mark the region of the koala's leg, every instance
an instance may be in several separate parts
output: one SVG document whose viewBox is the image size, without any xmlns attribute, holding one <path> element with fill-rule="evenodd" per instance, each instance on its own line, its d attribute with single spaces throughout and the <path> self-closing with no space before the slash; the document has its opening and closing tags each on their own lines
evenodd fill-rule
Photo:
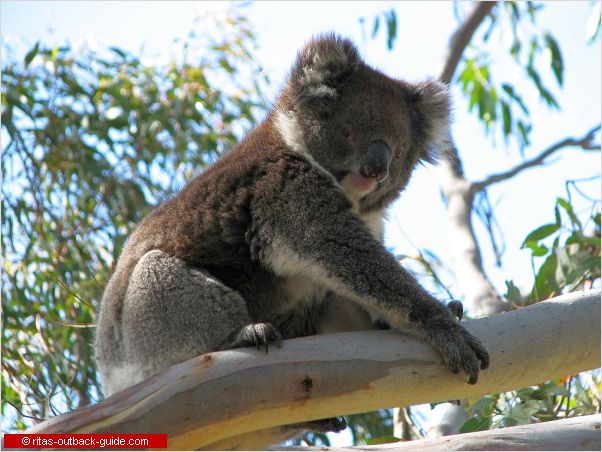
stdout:
<svg viewBox="0 0 602 452">
<path fill-rule="evenodd" d="M 319 303 L 306 306 L 298 306 L 280 316 L 275 322 L 278 329 L 285 339 L 321 334 L 329 334 L 341 332 L 377 329 L 368 312 L 352 300 L 330 291 Z"/>
<path fill-rule="evenodd" d="M 248 331 L 251 323 L 245 300 L 235 291 L 226 286 L 201 269 L 193 268 L 185 264 L 182 260 L 156 250 L 147 253 L 139 260 L 132 273 L 124 300 L 121 326 L 124 354 L 124 362 L 105 371 L 105 386 L 109 394 L 143 380 L 174 364 L 202 354 L 224 348 L 224 343 L 231 337 L 245 336 L 240 331 Z M 236 342 L 231 340 L 229 345 L 236 346 Z"/>
<path fill-rule="evenodd" d="M 320 320 L 318 326 L 318 334 L 329 334 L 341 332 L 370 330 L 379 328 L 371 318 L 368 312 L 352 300 L 348 298 L 331 292 L 326 298 L 320 312 Z"/>
</svg>

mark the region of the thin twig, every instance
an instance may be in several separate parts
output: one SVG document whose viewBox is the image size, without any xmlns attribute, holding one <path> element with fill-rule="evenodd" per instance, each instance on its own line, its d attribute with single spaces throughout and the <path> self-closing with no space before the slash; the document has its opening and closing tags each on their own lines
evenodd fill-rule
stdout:
<svg viewBox="0 0 602 452">
<path fill-rule="evenodd" d="M 475 182 L 471 185 L 475 193 L 482 191 L 490 185 L 510 179 L 525 170 L 545 164 L 545 160 L 554 153 L 566 147 L 575 146 L 580 147 L 584 150 L 594 150 L 600 148 L 600 144 L 593 142 L 594 136 L 602 126 L 598 125 L 589 131 L 581 138 L 566 138 L 554 144 L 543 151 L 535 157 L 520 164 L 506 171 L 488 176 L 484 180 Z"/>
<path fill-rule="evenodd" d="M 95 322 L 87 323 L 72 323 L 66 322 L 51 318 L 48 318 L 47 321 L 52 324 L 64 326 L 72 328 L 85 329 L 90 328 L 94 328 L 96 327 L 96 323 Z"/>
<path fill-rule="evenodd" d="M 399 230 L 404 236 L 410 245 L 415 249 L 419 256 L 419 258 L 409 257 L 417 261 L 426 268 L 428 274 L 434 279 L 436 284 L 448 294 L 449 300 L 455 300 L 454 296 L 449 289 L 444 283 L 435 270 L 428 260 L 427 261 L 419 247 L 415 244 L 412 241 L 406 233 L 397 218 L 395 218 L 395 221 Z"/>
<path fill-rule="evenodd" d="M 22 417 L 31 419 L 42 422 L 46 420 L 46 419 L 33 416 L 29 415 L 23 413 L 21 409 L 20 409 L 15 405 L 9 401 L 7 400 L 2 401 L 8 404 L 14 408 Z"/>
<path fill-rule="evenodd" d="M 601 201 L 597 198 L 593 198 L 586 194 L 578 187 L 578 183 L 583 182 L 588 182 L 596 179 L 600 179 L 600 174 L 595 176 L 586 178 L 569 180 L 566 181 L 565 184 L 567 192 L 569 192 L 571 186 L 573 187 L 577 193 L 583 197 L 584 199 L 593 203 L 598 203 Z"/>
</svg>

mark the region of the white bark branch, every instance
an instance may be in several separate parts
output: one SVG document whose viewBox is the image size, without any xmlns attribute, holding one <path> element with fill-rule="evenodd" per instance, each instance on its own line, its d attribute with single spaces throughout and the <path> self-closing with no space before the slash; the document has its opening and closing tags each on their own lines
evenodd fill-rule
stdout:
<svg viewBox="0 0 602 452">
<path fill-rule="evenodd" d="M 476 2 L 474 9 L 452 36 L 448 48 L 448 53 L 445 59 L 445 63 L 440 75 L 439 79 L 448 84 L 451 82 L 462 55 L 466 47 L 469 43 L 474 33 L 482 22 L 491 12 L 496 3 L 495 1 L 485 1 L 481 2 Z"/>
<path fill-rule="evenodd" d="M 471 190 L 471 185 L 463 175 L 462 162 L 453 141 L 446 158 L 442 162 L 439 170 L 441 191 L 447 202 L 448 223 L 447 228 L 454 258 L 454 267 L 457 281 L 465 297 L 463 301 L 468 309 L 475 315 L 483 316 L 510 310 L 512 305 L 502 300 L 489 280 L 483 268 L 479 246 L 472 225 L 472 214 L 474 203 L 474 194 Z M 444 65 L 438 78 L 449 85 L 465 50 L 479 26 L 492 11 L 497 2 L 476 2 L 471 13 L 463 22 L 451 37 Z M 440 427 L 431 431 L 429 435 L 441 435 L 455 433 L 467 415 L 461 406 L 450 406 L 446 408 L 445 421 Z"/>
<path fill-rule="evenodd" d="M 308 337 L 285 341 L 283 349 L 273 349 L 267 354 L 248 348 L 207 354 L 172 367 L 147 381 L 118 393 L 102 402 L 47 421 L 32 428 L 27 433 L 85 432 L 96 433 L 131 433 L 144 432 L 167 433 L 169 449 L 189 450 L 218 444 L 223 447 L 239 444 L 240 438 L 246 438 L 255 448 L 261 444 L 250 442 L 254 435 L 264 435 L 264 447 L 271 443 L 264 430 L 280 425 L 395 406 L 407 406 L 421 403 L 482 396 L 537 384 L 554 377 L 571 374 L 600 367 L 600 290 L 570 294 L 502 315 L 464 322 L 467 328 L 484 342 L 490 351 L 491 367 L 481 372 L 478 385 L 465 384 L 466 377 L 450 374 L 435 351 L 419 340 L 390 331 L 372 331 Z"/>
<path fill-rule="evenodd" d="M 550 146 L 533 158 L 525 161 L 518 165 L 506 171 L 488 176 L 484 180 L 472 183 L 475 192 L 481 191 L 495 183 L 507 180 L 528 169 L 545 164 L 546 159 L 558 151 L 566 147 L 580 147 L 585 150 L 601 149 L 599 144 L 593 142 L 595 134 L 600 130 L 601 126 L 599 125 L 590 130 L 581 138 L 566 138 Z"/>
<path fill-rule="evenodd" d="M 419 440 L 408 442 L 400 442 L 381 445 L 340 448 L 336 447 L 336 451 L 390 451 L 409 452 L 463 450 L 597 450 L 601 450 L 600 426 L 601 422 L 601 414 L 596 414 L 553 421 L 471 433 L 449 436 L 443 438 Z M 331 448 L 315 448 L 283 448 L 279 450 L 335 450 Z"/>
<path fill-rule="evenodd" d="M 455 275 L 464 296 L 463 302 L 472 314 L 480 317 L 510 310 L 512 305 L 502 300 L 487 277 L 482 264 L 480 249 L 472 225 L 472 214 L 474 199 L 472 184 L 464 177 L 460 158 L 456 148 L 452 146 L 446 159 L 441 162 L 439 170 L 441 190 L 447 202 L 448 232 L 453 249 Z M 443 69 L 438 79 L 450 84 L 464 51 L 478 28 L 495 6 L 497 2 L 476 2 L 473 10 L 451 37 Z"/>
<path fill-rule="evenodd" d="M 487 277 L 483 268 L 480 250 L 472 225 L 472 214 L 474 199 L 474 194 L 469 181 L 455 171 L 452 162 L 444 159 L 439 166 L 439 179 L 442 191 L 447 203 L 447 222 L 448 236 L 454 263 L 453 267 L 457 282 L 464 296 L 463 302 L 470 312 L 477 317 L 486 316 L 513 309 L 510 304 L 502 300 Z"/>
</svg>

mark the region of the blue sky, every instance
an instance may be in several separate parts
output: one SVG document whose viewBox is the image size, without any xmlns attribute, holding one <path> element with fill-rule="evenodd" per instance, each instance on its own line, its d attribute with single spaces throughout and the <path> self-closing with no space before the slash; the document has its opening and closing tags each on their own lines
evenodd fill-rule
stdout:
<svg viewBox="0 0 602 452">
<path fill-rule="evenodd" d="M 277 91 L 297 51 L 312 34 L 332 30 L 354 38 L 367 62 L 393 76 L 416 81 L 439 73 L 450 35 L 457 25 L 452 2 L 425 2 L 257 2 L 243 9 L 256 30 L 259 46 L 256 57 L 271 77 L 270 94 Z M 0 3 L 2 38 L 20 54 L 40 37 L 47 43 L 96 42 L 99 48 L 114 45 L 135 51 L 144 47 L 145 53 L 157 55 L 167 52 L 173 39 L 185 35 L 193 26 L 194 17 L 207 10 L 220 10 L 228 6 L 220 2 L 38 2 L 5 0 Z M 493 76 L 499 80 L 515 80 L 531 110 L 533 125 L 532 146 L 525 151 L 529 157 L 553 143 L 568 136 L 579 136 L 601 121 L 601 55 L 600 40 L 590 46 L 586 42 L 586 26 L 593 5 L 588 1 L 548 2 L 539 16 L 538 24 L 555 35 L 562 49 L 565 61 L 565 85 L 563 90 L 553 89 L 563 110 L 550 112 L 538 99 L 533 87 L 520 81 L 519 71 L 508 59 L 499 41 L 492 41 Z M 506 240 L 506 252 L 501 270 L 492 265 L 492 254 L 482 227 L 476 223 L 488 274 L 502 292 L 505 279 L 513 279 L 521 288 L 528 288 L 532 281 L 530 253 L 519 249 L 522 240 L 535 227 L 553 220 L 553 207 L 556 196 L 565 196 L 565 181 L 600 175 L 600 156 L 595 153 L 585 154 L 574 149 L 565 149 L 555 158 L 553 164 L 525 173 L 514 180 L 492 188 L 489 193 Z M 400 252 L 415 254 L 406 236 L 418 247 L 431 249 L 451 266 L 451 260 L 444 228 L 445 214 L 439 193 L 435 167 L 427 166 L 417 171 L 404 196 L 392 209 L 386 236 L 387 244 Z M 467 104 L 458 91 L 454 90 L 455 105 L 453 133 L 462 156 L 467 176 L 474 180 L 513 166 L 522 159 L 513 141 L 507 147 L 501 138 L 486 136 L 482 126 L 473 115 L 467 113 Z M 387 52 L 383 34 L 375 40 L 364 39 L 358 18 L 366 16 L 369 30 L 373 16 L 394 6 L 397 12 L 399 36 L 393 51 Z M 581 187 L 594 198 L 600 198 L 600 183 L 598 179 Z M 458 6 L 461 14 L 469 7 L 466 3 Z"/>
</svg>

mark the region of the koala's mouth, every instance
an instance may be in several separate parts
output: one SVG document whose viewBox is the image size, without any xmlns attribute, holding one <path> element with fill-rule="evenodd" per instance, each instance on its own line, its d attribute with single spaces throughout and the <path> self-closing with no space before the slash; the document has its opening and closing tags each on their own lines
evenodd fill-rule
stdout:
<svg viewBox="0 0 602 452">
<path fill-rule="evenodd" d="M 375 177 L 366 177 L 358 171 L 350 171 L 340 179 L 340 185 L 346 193 L 354 195 L 354 197 L 361 198 L 376 190 L 379 185 L 385 180 L 386 174 Z"/>
</svg>

